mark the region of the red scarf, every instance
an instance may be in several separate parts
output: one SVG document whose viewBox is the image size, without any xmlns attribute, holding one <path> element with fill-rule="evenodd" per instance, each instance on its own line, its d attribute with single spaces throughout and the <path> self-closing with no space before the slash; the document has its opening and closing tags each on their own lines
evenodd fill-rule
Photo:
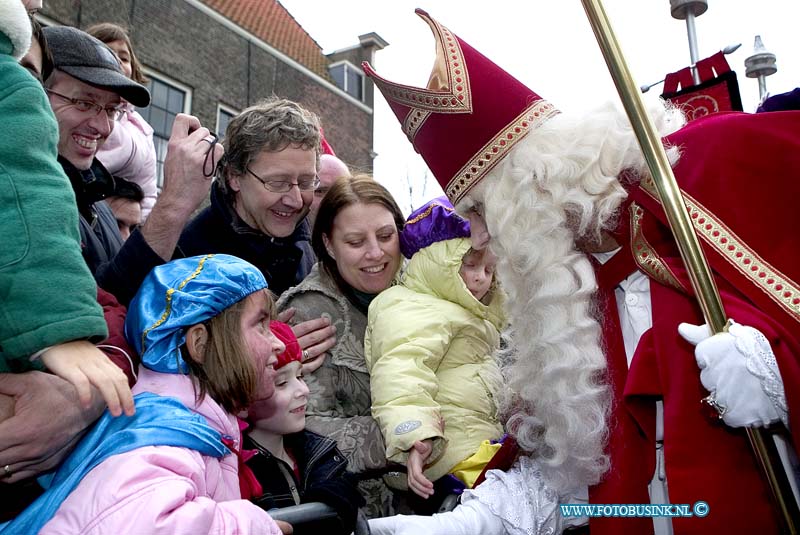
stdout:
<svg viewBox="0 0 800 535">
<path fill-rule="evenodd" d="M 246 462 L 256 454 L 256 450 L 244 450 L 236 448 L 234 440 L 229 437 L 223 437 L 222 442 L 236 455 L 238 462 L 238 473 L 241 498 L 250 500 L 251 499 L 260 497 L 264 494 L 262 487 L 255 475 Z M 240 431 L 244 431 L 249 426 L 246 422 L 239 418 L 237 418 L 239 425 Z"/>
</svg>

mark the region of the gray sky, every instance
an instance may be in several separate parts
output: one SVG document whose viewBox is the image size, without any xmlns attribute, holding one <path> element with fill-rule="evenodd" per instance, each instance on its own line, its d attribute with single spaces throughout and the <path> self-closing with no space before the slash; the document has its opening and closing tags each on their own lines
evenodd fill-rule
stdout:
<svg viewBox="0 0 800 535">
<path fill-rule="evenodd" d="M 461 0 L 430 0 L 426 2 L 402 0 L 282 0 L 280 1 L 327 53 L 356 44 L 358 35 L 375 31 L 390 44 L 376 55 L 375 68 L 379 74 L 395 82 L 421 87 L 426 83 L 434 57 L 434 43 L 428 25 L 413 13 L 419 7 L 564 112 L 582 112 L 618 97 L 579 0 L 530 0 L 526 2 Z M 799 0 L 710 0 L 708 11 L 696 19 L 699 57 L 707 57 L 730 44 L 743 43 L 740 49 L 726 58 L 737 74 L 745 111 L 753 111 L 758 103 L 758 81 L 744 77 L 744 59 L 753 53 L 754 35 L 760 34 L 767 49 L 777 55 L 778 72 L 766 80 L 771 95 L 800 87 L 800 61 L 797 25 L 800 20 Z M 638 85 L 655 82 L 690 63 L 685 21 L 671 18 L 669 0 L 604 0 L 604 5 Z M 398 122 L 379 92 L 375 104 L 375 177 L 390 189 L 405 212 L 442 192 L 432 175 L 424 186 L 426 167 L 400 130 Z M 407 176 L 414 185 L 413 199 L 409 196 Z M 648 93 L 655 95 L 661 92 L 660 84 Z"/>
</svg>

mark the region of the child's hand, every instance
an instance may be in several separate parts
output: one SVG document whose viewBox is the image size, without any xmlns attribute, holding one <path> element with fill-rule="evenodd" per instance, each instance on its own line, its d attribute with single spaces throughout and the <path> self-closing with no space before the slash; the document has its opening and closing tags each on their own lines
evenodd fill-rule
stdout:
<svg viewBox="0 0 800 535">
<path fill-rule="evenodd" d="M 425 463 L 432 453 L 432 442 L 429 438 L 423 441 L 416 441 L 413 447 L 409 452 L 407 463 L 407 479 L 409 488 L 415 493 L 421 497 L 427 499 L 434 493 L 433 484 L 423 473 Z"/>
<path fill-rule="evenodd" d="M 74 341 L 55 346 L 47 350 L 41 357 L 44 365 L 53 373 L 72 384 L 77 391 L 80 402 L 86 407 L 90 407 L 92 395 L 91 385 L 98 389 L 105 400 L 112 415 L 119 416 L 124 411 L 126 415 L 134 415 L 135 409 L 132 394 L 125 374 L 109 360 L 107 356 L 88 341 Z"/>
<path fill-rule="evenodd" d="M 283 535 L 292 535 L 293 533 L 293 526 L 290 524 L 286 522 L 278 520 L 274 520 L 274 521 L 280 530 Z"/>
</svg>

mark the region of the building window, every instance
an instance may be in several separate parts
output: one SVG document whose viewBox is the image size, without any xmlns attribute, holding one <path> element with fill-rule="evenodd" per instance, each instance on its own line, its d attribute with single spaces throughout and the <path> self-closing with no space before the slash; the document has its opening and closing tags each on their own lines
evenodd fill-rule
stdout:
<svg viewBox="0 0 800 535">
<path fill-rule="evenodd" d="M 222 139 L 224 136 L 227 129 L 229 123 L 232 118 L 239 114 L 231 109 L 232 108 L 225 107 L 221 104 L 218 104 L 217 115 L 217 124 L 216 133 L 218 138 Z"/>
<path fill-rule="evenodd" d="M 168 81 L 161 76 L 148 71 L 147 75 L 150 80 L 148 85 L 151 95 L 151 102 L 149 106 L 138 110 L 143 117 L 152 127 L 154 131 L 153 136 L 157 159 L 157 184 L 160 190 L 163 186 L 163 166 L 167 151 L 167 146 L 175 118 L 178 113 L 188 113 L 189 109 L 190 93 L 189 89 L 172 81 Z"/>
<path fill-rule="evenodd" d="M 363 102 L 364 90 L 364 76 L 363 71 L 347 61 L 341 61 L 331 65 L 329 69 L 331 75 L 338 87 L 339 87 L 358 100 Z"/>
</svg>

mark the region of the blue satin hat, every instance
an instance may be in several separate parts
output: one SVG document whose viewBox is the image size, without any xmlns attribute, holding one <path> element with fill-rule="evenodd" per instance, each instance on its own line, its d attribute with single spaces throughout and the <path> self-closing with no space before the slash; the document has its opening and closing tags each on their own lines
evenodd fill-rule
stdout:
<svg viewBox="0 0 800 535">
<path fill-rule="evenodd" d="M 188 368 L 180 354 L 180 348 L 185 342 L 185 331 L 188 327 L 209 320 L 249 295 L 268 286 L 264 277 L 258 268 L 237 257 L 221 254 L 211 254 L 175 260 L 155 268 L 148 274 L 128 308 L 125 324 L 125 334 L 128 341 L 139 354 L 143 365 L 152 370 L 164 373 L 188 373 Z"/>
</svg>

